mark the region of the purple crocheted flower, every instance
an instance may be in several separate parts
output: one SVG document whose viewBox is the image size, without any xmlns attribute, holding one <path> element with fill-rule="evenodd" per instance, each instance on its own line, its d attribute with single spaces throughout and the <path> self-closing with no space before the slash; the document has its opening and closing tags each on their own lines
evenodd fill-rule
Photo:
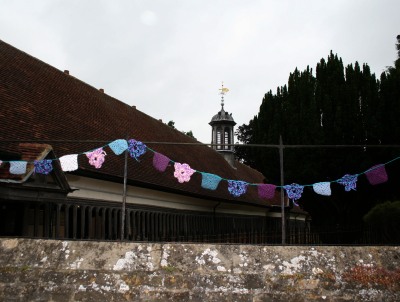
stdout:
<svg viewBox="0 0 400 302">
<path fill-rule="evenodd" d="M 129 145 L 128 144 L 128 149 L 131 157 L 137 160 L 138 158 L 146 152 L 147 148 L 147 146 L 142 142 L 132 139 L 128 141 Z"/>
<path fill-rule="evenodd" d="M 174 175 L 174 177 L 176 177 L 180 183 L 187 182 L 189 182 L 191 175 L 196 171 L 192 169 L 191 168 L 188 164 L 184 163 L 185 164 L 177 163 L 177 161 L 174 165 L 175 170 Z"/>
<path fill-rule="evenodd" d="M 285 189 L 289 198 L 293 200 L 297 200 L 300 199 L 303 192 L 304 186 L 299 185 L 295 183 L 292 183 L 294 184 L 284 186 L 283 188 Z"/>
<path fill-rule="evenodd" d="M 53 169 L 52 164 L 52 160 L 35 160 L 34 163 L 34 172 L 36 173 L 48 175 Z"/>
<path fill-rule="evenodd" d="M 101 148 L 99 148 L 91 152 L 87 152 L 86 155 L 89 160 L 89 164 L 93 166 L 97 169 L 101 168 L 101 167 L 105 160 L 106 152 Z"/>
<path fill-rule="evenodd" d="M 337 181 L 338 183 L 345 186 L 345 191 L 356 190 L 357 175 L 351 175 L 347 174 L 342 177 L 342 178 Z"/>
<path fill-rule="evenodd" d="M 238 197 L 243 194 L 246 193 L 247 189 L 248 183 L 244 182 L 245 181 L 240 181 L 228 180 L 228 190 L 233 196 Z"/>
</svg>

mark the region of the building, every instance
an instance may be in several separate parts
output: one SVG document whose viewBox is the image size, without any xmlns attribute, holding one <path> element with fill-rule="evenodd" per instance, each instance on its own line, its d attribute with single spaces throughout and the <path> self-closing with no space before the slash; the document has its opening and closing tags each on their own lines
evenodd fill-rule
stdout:
<svg viewBox="0 0 400 302">
<path fill-rule="evenodd" d="M 227 88 L 224 88 L 222 84 L 221 93 L 221 110 L 217 114 L 213 116 L 209 124 L 212 128 L 212 140 L 211 140 L 214 151 L 215 150 L 223 156 L 233 168 L 235 168 L 234 147 L 234 127 L 236 124 L 232 116 L 232 113 L 230 114 L 224 110 L 224 96 L 227 91 Z"/>
<path fill-rule="evenodd" d="M 61 71 L 23 52 L 0 40 L 0 161 L 0 235 L 55 238 L 125 240 L 245 242 L 265 242 L 279 238 L 279 219 L 274 218 L 277 198 L 265 199 L 258 196 L 257 185 L 263 182 L 263 175 L 253 169 L 233 160 L 233 149 L 226 143 L 233 143 L 233 118 L 222 110 L 217 114 L 225 115 L 221 120 L 212 119 L 211 124 L 214 130 L 213 142 L 225 142 L 216 150 L 204 145 L 142 112 L 134 106 L 130 106 L 79 80 L 67 71 Z M 146 145 L 146 152 L 135 160 L 125 151 L 117 155 L 112 143 L 132 140 Z M 195 171 L 188 182 L 180 183 L 174 175 L 174 163 L 186 163 Z M 228 190 L 228 180 L 239 180 L 250 184 L 245 194 L 235 197 Z M 48 174 L 34 173 L 34 160 L 50 160 L 54 169 Z M 100 168 L 89 164 L 87 152 L 100 149 L 104 161 Z M 218 175 L 221 179 L 216 189 L 205 188 L 204 180 L 207 175 Z M 155 162 L 160 159 L 168 159 L 162 169 L 157 169 Z M 18 169 L 21 162 L 26 164 L 25 170 L 17 172 L 11 170 Z M 74 158 L 69 161 L 61 160 L 70 155 Z"/>
</svg>

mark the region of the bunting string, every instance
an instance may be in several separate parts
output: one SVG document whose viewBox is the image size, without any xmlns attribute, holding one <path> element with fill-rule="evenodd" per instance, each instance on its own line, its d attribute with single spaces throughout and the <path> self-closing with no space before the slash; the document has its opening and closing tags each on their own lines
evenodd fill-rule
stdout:
<svg viewBox="0 0 400 302">
<path fill-rule="evenodd" d="M 226 181 L 228 184 L 228 191 L 233 197 L 238 197 L 246 193 L 249 186 L 257 186 L 258 194 L 261 199 L 272 199 L 275 195 L 276 188 L 283 188 L 290 199 L 295 203 L 301 196 L 305 187 L 311 186 L 316 194 L 327 196 L 331 196 L 331 183 L 337 183 L 343 185 L 346 192 L 356 189 L 358 177 L 364 174 L 371 185 L 377 185 L 388 181 L 388 177 L 385 166 L 399 159 L 400 157 L 395 158 L 383 164 L 378 164 L 363 172 L 358 174 L 345 174 L 342 178 L 332 181 L 320 182 L 304 185 L 294 183 L 289 185 L 284 185 L 280 186 L 271 184 L 250 183 L 240 180 L 234 180 L 223 178 L 215 174 L 199 171 L 192 168 L 186 163 L 179 163 L 156 151 L 146 146 L 143 142 L 132 139 L 127 140 L 123 139 L 117 139 L 103 146 L 78 154 L 69 154 L 53 159 L 36 160 L 32 162 L 20 160 L 0 160 L 0 167 L 6 163 L 9 163 L 9 170 L 10 174 L 21 175 L 26 173 L 28 164 L 33 164 L 34 173 L 43 174 L 49 174 L 53 169 L 53 161 L 59 160 L 63 172 L 71 172 L 79 169 L 78 160 L 78 156 L 85 155 L 88 160 L 88 163 L 99 170 L 105 162 L 107 154 L 103 149 L 109 147 L 116 156 L 120 155 L 127 150 L 132 158 L 139 162 L 139 158 L 148 151 L 153 152 L 153 167 L 160 172 L 165 172 L 169 165 L 172 164 L 174 168 L 173 175 L 179 183 L 189 182 L 193 173 L 200 173 L 202 177 L 201 187 L 208 190 L 216 190 L 221 181 Z"/>
</svg>

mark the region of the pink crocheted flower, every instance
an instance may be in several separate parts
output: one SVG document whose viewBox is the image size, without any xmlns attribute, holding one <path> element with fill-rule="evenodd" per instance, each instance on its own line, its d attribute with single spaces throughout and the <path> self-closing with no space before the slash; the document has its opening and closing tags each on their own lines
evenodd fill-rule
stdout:
<svg viewBox="0 0 400 302">
<path fill-rule="evenodd" d="M 101 148 L 99 148 L 91 152 L 86 153 L 86 155 L 89 160 L 89 164 L 93 166 L 97 169 L 101 168 L 101 167 L 105 160 L 105 155 L 107 155 L 105 151 Z"/>
<path fill-rule="evenodd" d="M 175 163 L 174 166 L 175 170 L 174 175 L 174 177 L 176 177 L 180 183 L 187 182 L 189 182 L 191 175 L 196 171 L 192 169 L 191 168 L 188 164 L 184 163 L 184 164 L 179 163 Z"/>
</svg>

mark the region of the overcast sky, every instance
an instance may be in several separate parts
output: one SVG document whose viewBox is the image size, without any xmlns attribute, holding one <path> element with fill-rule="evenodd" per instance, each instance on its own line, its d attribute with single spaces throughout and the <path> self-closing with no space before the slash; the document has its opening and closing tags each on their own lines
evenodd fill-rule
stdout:
<svg viewBox="0 0 400 302">
<path fill-rule="evenodd" d="M 219 90 L 222 80 L 230 90 L 225 97 L 225 110 L 231 113 L 238 125 L 246 123 L 257 114 L 264 94 L 271 89 L 275 93 L 277 87 L 286 84 L 289 75 L 296 67 L 302 70 L 308 65 L 314 69 L 319 59 L 327 57 L 331 50 L 343 59 L 345 65 L 356 62 L 367 63 L 378 76 L 388 66 L 392 66 L 396 57 L 395 42 L 400 30 L 400 0 L 316 0 L 310 1 L 266 0 L 64 0 L 0 0 L 0 39 L 61 70 L 69 70 L 70 74 L 94 87 L 105 89 L 106 93 L 166 123 L 173 119 L 178 130 L 191 131 L 200 142 L 209 143 L 211 139 L 211 128 L 208 124 L 211 119 L 221 108 Z"/>
</svg>

